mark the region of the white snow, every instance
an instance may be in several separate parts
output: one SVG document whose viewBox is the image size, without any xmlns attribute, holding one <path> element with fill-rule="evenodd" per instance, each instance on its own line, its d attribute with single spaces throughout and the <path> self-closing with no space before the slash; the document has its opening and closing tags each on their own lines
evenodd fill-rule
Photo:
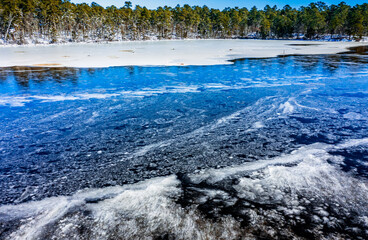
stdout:
<svg viewBox="0 0 368 240">
<path fill-rule="evenodd" d="M 354 112 L 351 112 L 344 114 L 343 117 L 350 120 L 361 120 L 363 118 L 361 114 Z"/>
<path fill-rule="evenodd" d="M 249 57 L 253 58 L 270 57 L 274 57 L 285 54 L 331 54 L 344 51 L 349 47 L 361 45 L 363 43 L 351 42 L 318 42 L 275 40 L 174 40 L 166 41 L 142 41 L 110 43 L 101 43 L 75 44 L 40 46 L 0 46 L 0 67 L 21 66 L 90 67 L 129 66 L 134 65 L 139 66 L 156 65 L 154 66 L 171 65 L 177 66 L 186 65 L 203 65 L 232 64 L 226 60 Z M 301 44 L 311 44 L 308 46 L 302 46 Z"/>
<path fill-rule="evenodd" d="M 280 104 L 279 110 L 283 112 L 281 113 L 285 115 L 293 113 L 295 108 L 291 102 L 290 98 L 289 100 L 284 103 Z"/>
<path fill-rule="evenodd" d="M 84 222 L 92 232 L 89 236 L 94 239 L 106 239 L 111 238 L 136 239 L 146 235 L 148 240 L 152 234 L 166 231 L 175 233 L 178 239 L 195 239 L 202 235 L 210 239 L 217 239 L 216 237 L 223 239 L 233 239 L 238 233 L 234 229 L 238 224 L 235 220 L 225 219 L 217 224 L 210 221 L 198 221 L 199 217 L 194 210 L 187 211 L 177 205 L 172 198 L 180 194 L 179 182 L 174 175 L 150 180 L 139 183 L 122 187 L 111 187 L 100 189 L 92 189 L 80 192 L 68 197 L 49 198 L 41 201 L 17 205 L 0 206 L 0 214 L 7 216 L 11 219 L 33 217 L 29 219 L 16 231 L 11 234 L 7 239 L 42 239 L 48 224 L 57 224 L 56 237 L 60 239 L 70 239 L 78 229 L 78 225 Z M 84 209 L 92 213 L 86 220 L 83 215 L 73 214 L 76 209 Z M 87 203 L 88 199 L 102 199 L 96 203 Z M 68 217 L 66 213 L 72 213 Z"/>
<path fill-rule="evenodd" d="M 25 105 L 25 103 L 31 102 L 33 100 L 31 100 L 26 97 L 19 97 L 3 96 L 4 97 L 0 97 L 0 106 L 6 106 L 17 107 L 21 107 Z"/>
<path fill-rule="evenodd" d="M 257 129 L 262 128 L 265 126 L 263 122 L 259 121 L 258 121 L 253 124 L 253 128 Z"/>
<path fill-rule="evenodd" d="M 331 166 L 325 161 L 331 158 L 331 155 L 326 152 L 331 149 L 343 149 L 356 146 L 364 146 L 368 144 L 368 138 L 364 138 L 362 139 L 352 139 L 340 144 L 336 145 L 330 145 L 319 143 L 304 146 L 294 151 L 289 154 L 285 154 L 275 158 L 255 161 L 236 166 L 233 166 L 220 169 L 210 169 L 204 170 L 199 174 L 195 174 L 191 175 L 192 181 L 198 183 L 204 181 L 211 183 L 219 182 L 227 177 L 240 173 L 257 171 L 258 170 L 268 168 L 275 166 L 291 164 L 292 163 L 300 165 L 300 163 L 304 162 L 312 162 L 316 160 L 316 159 L 321 162 L 326 163 L 326 166 Z"/>
</svg>

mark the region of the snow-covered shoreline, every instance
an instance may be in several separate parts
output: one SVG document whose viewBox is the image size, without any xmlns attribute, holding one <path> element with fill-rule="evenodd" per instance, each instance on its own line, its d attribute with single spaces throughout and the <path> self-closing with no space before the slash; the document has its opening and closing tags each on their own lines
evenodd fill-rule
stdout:
<svg viewBox="0 0 368 240">
<path fill-rule="evenodd" d="M 358 42 L 333 42 L 289 40 L 251 40 L 229 39 L 227 40 L 171 40 L 149 41 L 135 41 L 100 43 L 72 43 L 53 45 L 33 45 L 15 46 L 13 45 L 0 47 L 0 67 L 23 66 L 70 67 L 88 68 L 93 67 L 130 66 L 169 66 L 202 65 L 231 64 L 230 60 L 241 58 L 259 58 L 276 57 L 280 55 L 287 55 L 334 54 L 345 51 L 350 47 L 365 45 L 364 43 Z"/>
</svg>

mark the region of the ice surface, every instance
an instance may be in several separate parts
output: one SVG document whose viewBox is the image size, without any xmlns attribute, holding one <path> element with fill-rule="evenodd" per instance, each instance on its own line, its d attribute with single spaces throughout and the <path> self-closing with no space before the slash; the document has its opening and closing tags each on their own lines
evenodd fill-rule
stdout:
<svg viewBox="0 0 368 240">
<path fill-rule="evenodd" d="M 155 89 L 146 88 L 138 91 L 123 91 L 112 93 L 76 93 L 72 95 L 27 95 L 20 97 L 4 96 L 0 96 L 0 106 L 23 107 L 27 103 L 34 101 L 40 101 L 40 103 L 56 102 L 69 101 L 81 100 L 102 99 L 110 99 L 115 97 L 128 98 L 153 96 L 161 94 L 172 93 L 185 93 L 198 92 L 198 87 L 194 86 L 168 86 Z"/>
<path fill-rule="evenodd" d="M 251 59 L 237 60 L 233 65 L 162 67 L 123 67 L 96 69 L 5 68 L 0 71 L 0 188 L 0 239 L 79 239 L 133 239 L 137 238 L 158 239 L 235 239 L 244 238 L 255 239 L 260 236 L 266 239 L 367 239 L 368 123 L 367 94 L 367 59 L 362 56 L 330 55 L 326 56 L 295 56 L 267 59 Z"/>
<path fill-rule="evenodd" d="M 25 104 L 26 103 L 33 101 L 24 97 L 19 97 L 3 96 L 4 97 L 0 97 L 0 106 L 4 106 L 19 107 L 23 107 Z"/>
<path fill-rule="evenodd" d="M 317 45 L 303 46 L 296 48 L 291 44 L 300 44 L 300 41 L 252 40 L 177 40 L 173 41 L 126 42 L 102 44 L 76 44 L 44 46 L 34 46 L 0 47 L 0 67 L 13 66 L 34 66 L 32 65 L 58 67 L 62 66 L 75 67 L 98 67 L 121 66 L 145 66 L 149 65 L 162 66 L 201 65 L 230 64 L 227 60 L 242 58 L 251 58 L 274 57 L 287 54 L 331 54 L 346 51 L 346 48 L 354 46 L 362 45 L 362 43 L 347 42 L 321 42 Z M 126 52 L 125 49 L 135 50 L 133 52 Z M 170 72 L 168 76 L 174 76 Z"/>
<path fill-rule="evenodd" d="M 38 239 L 52 236 L 61 239 L 77 238 L 80 234 L 79 229 L 84 228 L 83 237 L 103 239 L 107 238 L 130 239 L 142 236 L 152 238 L 167 235 L 181 239 L 216 239 L 221 238 L 232 239 L 242 236 L 252 237 L 260 229 L 268 228 L 267 234 L 275 233 L 286 226 L 303 225 L 309 218 L 314 221 L 314 225 L 306 225 L 313 236 L 321 236 L 319 230 L 324 227 L 334 229 L 355 220 L 355 229 L 361 234 L 367 226 L 368 183 L 352 177 L 327 162 L 337 158 L 328 154 L 327 149 L 352 147 L 367 144 L 368 139 L 357 139 L 335 146 L 316 144 L 303 147 L 288 155 L 272 159 L 221 169 L 210 169 L 200 173 L 187 175 L 193 185 L 205 182 L 207 187 L 193 188 L 175 176 L 161 177 L 130 185 L 84 190 L 68 197 L 57 197 L 16 205 L 5 205 L 0 207 L 1 220 L 13 221 L 23 219 L 18 228 L 5 239 Z M 204 217 L 201 211 L 201 204 L 210 204 L 219 198 L 227 206 L 235 209 L 240 215 L 248 218 L 249 225 L 241 228 L 238 220 L 232 215 L 222 215 L 215 221 Z M 182 197 L 195 203 L 184 208 L 180 203 Z M 238 179 L 230 185 L 221 185 L 225 178 Z M 286 230 L 283 236 L 296 237 L 292 230 Z M 346 229 L 342 235 L 331 233 L 330 237 L 340 237 L 350 233 Z M 199 195 L 182 195 L 188 191 L 196 191 Z M 358 218 L 347 216 L 355 212 L 360 213 Z M 250 207 L 246 205 L 256 202 L 260 207 Z M 237 208 L 233 205 L 240 201 L 244 201 Z M 266 205 L 275 206 L 267 209 Z M 277 223 L 269 224 L 277 219 Z M 216 206 L 221 210 L 222 206 Z"/>
</svg>

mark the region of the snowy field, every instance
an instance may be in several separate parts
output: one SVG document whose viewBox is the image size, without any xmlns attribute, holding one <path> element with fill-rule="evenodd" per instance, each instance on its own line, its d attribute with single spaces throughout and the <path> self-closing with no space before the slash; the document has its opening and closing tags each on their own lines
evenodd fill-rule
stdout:
<svg viewBox="0 0 368 240">
<path fill-rule="evenodd" d="M 303 54 L 332 54 L 344 51 L 349 47 L 362 45 L 364 43 L 350 42 L 326 42 L 304 41 L 260 40 L 175 40 L 173 41 L 145 41 L 110 43 L 98 43 L 33 46 L 4 46 L 0 47 L 0 67 L 19 66 L 56 66 L 79 67 L 98 67 L 121 66 L 163 66 L 200 65 L 229 64 L 228 60 L 240 58 L 251 58 L 274 57 L 280 55 Z"/>
</svg>

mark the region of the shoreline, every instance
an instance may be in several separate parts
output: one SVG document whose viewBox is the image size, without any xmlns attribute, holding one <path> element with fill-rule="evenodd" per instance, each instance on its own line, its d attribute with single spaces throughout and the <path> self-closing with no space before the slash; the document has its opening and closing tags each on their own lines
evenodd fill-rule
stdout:
<svg viewBox="0 0 368 240">
<path fill-rule="evenodd" d="M 114 40 L 108 41 L 110 40 L 80 41 L 64 41 L 53 43 L 49 42 L 29 43 L 23 44 L 9 43 L 3 43 L 5 42 L 0 43 L 0 48 L 23 47 L 27 47 L 50 46 L 60 46 L 58 45 L 65 46 L 73 45 L 104 44 L 110 44 L 132 42 L 158 42 L 193 41 L 212 41 L 219 40 L 217 41 L 228 40 L 241 40 L 264 41 L 291 41 L 304 42 L 308 42 L 341 43 L 343 42 L 348 43 L 368 43 L 368 36 L 363 38 L 359 41 L 350 40 L 345 38 L 341 40 L 337 40 L 331 39 L 328 40 L 324 39 L 295 39 L 293 38 L 287 39 L 267 38 L 269 39 L 255 38 L 236 38 L 238 37 L 230 38 L 188 38 L 158 39 L 136 40 Z"/>
<path fill-rule="evenodd" d="M 232 64 L 236 59 L 249 58 L 264 58 L 293 55 L 308 55 L 335 54 L 345 52 L 349 50 L 349 48 L 367 45 L 363 42 L 333 42 L 301 40 L 275 40 L 245 39 L 192 39 L 178 40 L 173 40 L 132 41 L 116 42 L 110 42 L 70 43 L 62 44 L 42 45 L 0 46 L 0 67 L 12 67 L 16 66 L 39 67 L 56 67 L 95 68 L 125 66 L 196 66 Z"/>
<path fill-rule="evenodd" d="M 368 45 L 368 36 L 365 40 L 360 41 L 346 40 L 348 39 L 338 41 L 318 39 L 272 39 L 250 38 L 220 38 L 198 39 L 194 38 L 176 39 L 161 39 L 139 40 L 134 40 L 100 41 L 91 41 L 69 42 L 47 43 L 39 43 L 17 44 L 12 43 L 10 44 L 0 44 L 0 49 L 13 48 L 20 48 L 27 47 L 31 48 L 36 47 L 45 47 L 68 46 L 74 46 L 97 45 L 122 44 L 129 43 L 146 43 L 167 42 L 204 41 L 261 41 L 259 42 L 268 41 L 274 41 L 276 42 L 281 41 L 304 42 L 312 44 L 327 43 L 325 44 L 332 43 L 344 43 Z"/>
</svg>

